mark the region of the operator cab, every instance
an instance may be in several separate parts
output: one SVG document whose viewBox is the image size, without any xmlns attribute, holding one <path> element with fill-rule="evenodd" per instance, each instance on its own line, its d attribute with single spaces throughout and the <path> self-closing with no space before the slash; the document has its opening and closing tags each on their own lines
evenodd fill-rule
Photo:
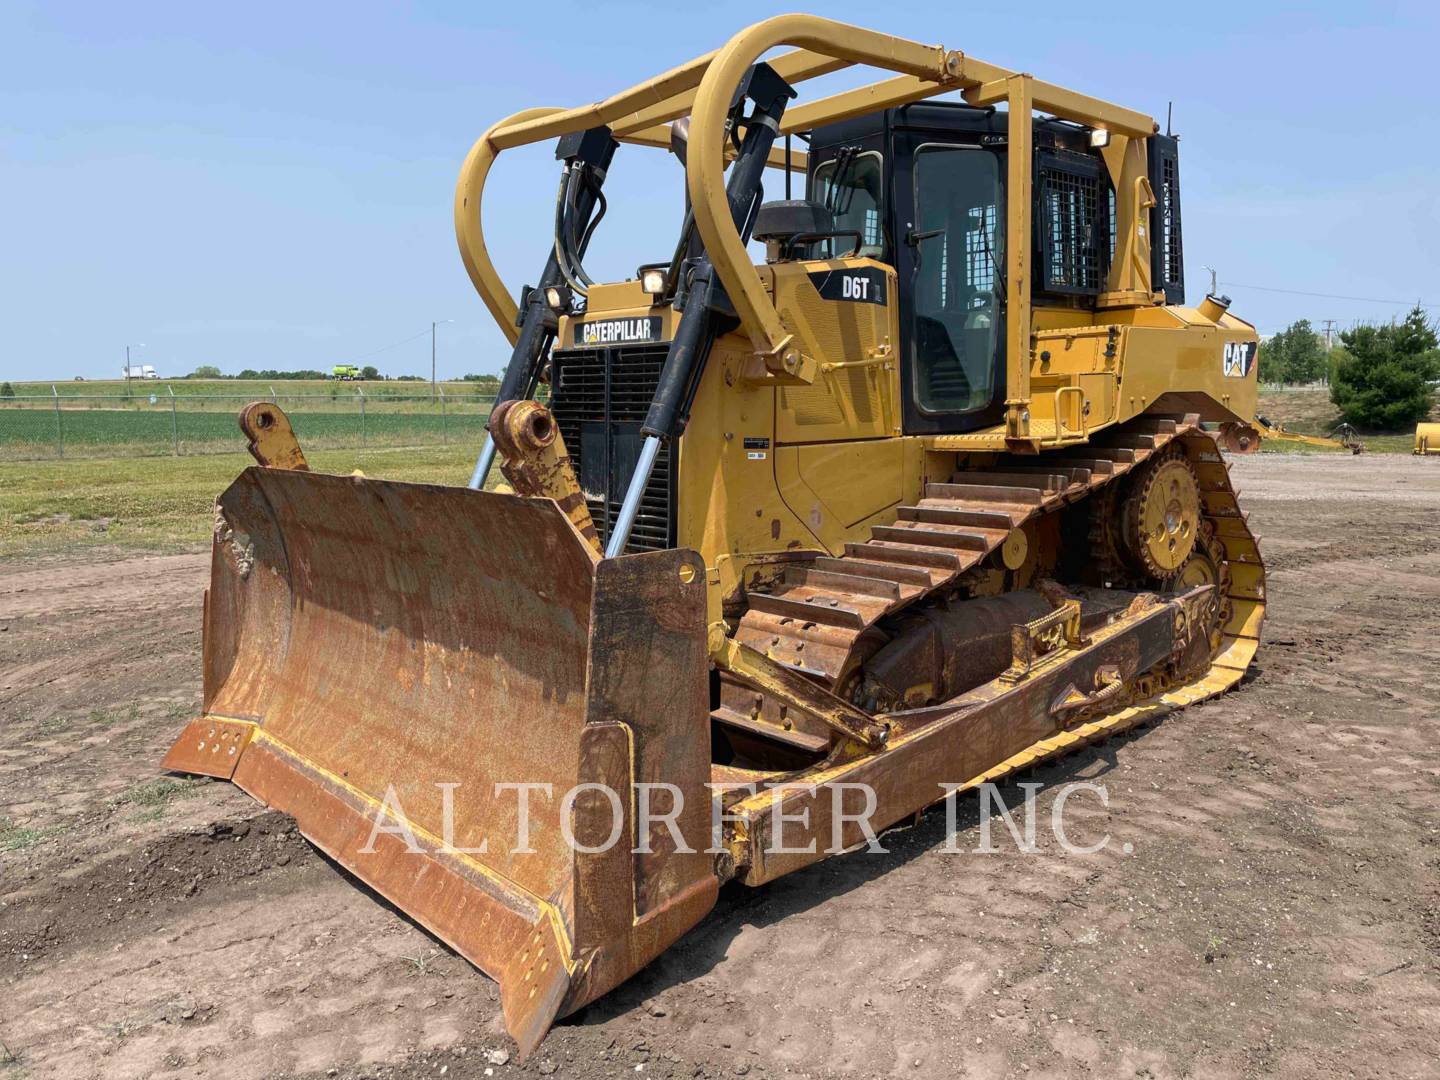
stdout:
<svg viewBox="0 0 1440 1080">
<path fill-rule="evenodd" d="M 1007 114 L 953 103 L 917 103 L 817 128 L 809 136 L 807 199 L 829 235 L 802 246 L 772 245 L 772 257 L 835 258 L 849 255 L 872 258 L 893 266 L 898 278 L 903 420 L 906 434 L 963 433 L 999 424 L 1004 417 Z M 1032 302 L 1038 306 L 1094 310 L 1115 251 L 1115 195 L 1099 150 L 1091 148 L 1089 129 L 1060 120 L 1036 120 Z M 1152 137 L 1151 182 L 1167 213 L 1155 228 L 1155 281 L 1170 303 L 1184 302 L 1179 259 L 1179 212 L 1175 139 Z"/>
</svg>

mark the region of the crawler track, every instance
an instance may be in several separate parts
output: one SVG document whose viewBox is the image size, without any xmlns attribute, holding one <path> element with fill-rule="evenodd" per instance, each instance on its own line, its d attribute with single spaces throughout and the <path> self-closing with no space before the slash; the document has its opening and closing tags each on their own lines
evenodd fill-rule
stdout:
<svg viewBox="0 0 1440 1080">
<path fill-rule="evenodd" d="M 1157 453 L 1179 446 L 1196 472 L 1202 504 L 1204 541 L 1220 566 L 1220 635 L 1208 668 L 1174 677 L 1154 672 L 1137 680 L 1121 707 L 1040 742 L 970 781 L 992 780 L 1219 693 L 1238 682 L 1254 656 L 1264 613 L 1264 567 L 1216 442 L 1193 415 L 1181 418 L 1141 417 L 1072 450 L 1035 457 L 1002 456 L 989 468 L 959 472 L 947 483 L 930 483 L 918 503 L 900 508 L 894 524 L 873 527 L 868 541 L 847 544 L 843 553 L 792 566 L 770 593 L 751 593 L 735 637 L 842 694 L 877 645 L 885 640 L 882 621 L 908 607 L 935 602 L 955 594 L 963 576 L 989 560 L 1015 529 L 1106 491 Z M 825 738 L 785 724 L 783 713 L 743 683 L 726 682 L 715 719 L 728 726 L 759 730 L 799 748 L 820 749 Z M 1093 554 L 1104 574 L 1105 555 Z"/>
</svg>

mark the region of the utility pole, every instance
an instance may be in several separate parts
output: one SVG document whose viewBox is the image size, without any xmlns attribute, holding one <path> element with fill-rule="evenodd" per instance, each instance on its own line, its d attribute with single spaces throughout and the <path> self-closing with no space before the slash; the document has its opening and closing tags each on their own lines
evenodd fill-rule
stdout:
<svg viewBox="0 0 1440 1080">
<path fill-rule="evenodd" d="M 1214 296 L 1218 296 L 1217 272 L 1212 266 L 1203 266 L 1202 268 L 1210 273 L 1210 282 L 1209 295 Z"/>
<path fill-rule="evenodd" d="M 129 395 L 129 390 L 131 371 L 131 352 L 132 346 L 128 343 L 125 347 L 125 364 L 124 373 L 126 394 Z M 144 343 L 138 343 L 134 348 L 142 348 L 146 347 Z"/>
<path fill-rule="evenodd" d="M 436 329 L 439 324 L 454 322 L 450 319 L 433 321 L 432 322 L 432 403 L 437 400 L 437 380 L 436 357 Z"/>
<path fill-rule="evenodd" d="M 1327 352 L 1331 350 L 1333 346 L 1333 336 L 1335 331 L 1336 323 L 1334 319 L 1327 319 L 1322 321 L 1324 322 L 1323 331 L 1325 336 Z"/>
</svg>

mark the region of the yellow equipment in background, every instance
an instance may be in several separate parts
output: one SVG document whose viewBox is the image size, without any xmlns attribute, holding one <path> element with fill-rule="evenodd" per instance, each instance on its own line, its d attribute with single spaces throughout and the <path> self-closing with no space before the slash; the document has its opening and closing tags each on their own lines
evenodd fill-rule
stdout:
<svg viewBox="0 0 1440 1080">
<path fill-rule="evenodd" d="M 1414 454 L 1423 456 L 1428 455 L 1440 455 L 1440 423 L 1419 423 L 1416 428 Z"/>
<path fill-rule="evenodd" d="M 1309 435 L 1288 431 L 1280 423 L 1272 423 L 1265 418 L 1257 416 L 1255 425 L 1263 439 L 1293 442 L 1328 449 L 1347 450 L 1354 454 L 1362 453 L 1365 448 L 1356 430 L 1349 423 L 1342 423 L 1335 430 L 1336 438 Z"/>
<path fill-rule="evenodd" d="M 244 421 L 258 460 L 220 497 L 205 623 L 204 709 L 166 757 L 168 767 L 224 777 L 295 818 L 310 841 L 499 981 L 507 1026 L 527 1054 L 555 1021 L 622 982 L 703 918 L 727 880 L 756 886 L 852 847 L 944 798 L 1234 687 L 1254 657 L 1265 612 L 1264 568 L 1210 425 L 1245 424 L 1255 412 L 1257 333 L 1219 296 L 1184 302 L 1178 144 L 1147 116 L 951 50 L 797 14 L 750 26 L 717 50 L 593 105 L 527 109 L 493 125 L 470 150 L 457 189 L 454 214 L 463 262 L 513 352 L 469 489 L 308 472 L 280 415 L 256 411 Z M 626 144 L 669 147 L 682 162 L 689 198 L 678 237 L 655 222 L 656 259 L 622 282 L 593 282 L 583 264 Z M 488 172 L 502 150 L 553 139 L 563 169 L 554 218 L 538 228 L 545 261 L 537 285 L 514 292 L 500 281 L 484 242 L 480 209 Z M 857 64 L 887 73 L 865 88 L 794 103 L 804 81 Z M 481 490 L 498 456 L 509 490 Z"/>
</svg>

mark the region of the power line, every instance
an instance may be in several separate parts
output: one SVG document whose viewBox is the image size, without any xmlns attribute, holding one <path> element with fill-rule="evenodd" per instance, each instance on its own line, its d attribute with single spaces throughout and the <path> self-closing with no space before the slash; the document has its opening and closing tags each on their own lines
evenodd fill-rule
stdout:
<svg viewBox="0 0 1440 1080">
<path fill-rule="evenodd" d="M 355 361 L 366 359 L 408 343 L 431 333 L 431 329 L 427 326 L 426 328 L 406 338 L 357 357 L 352 358 Z"/>
<path fill-rule="evenodd" d="M 1225 281 L 1222 285 L 1229 288 L 1244 289 L 1310 297 L 1413 307 L 1417 306 L 1428 309 L 1440 307 L 1440 304 L 1425 303 L 1420 301 L 1396 300 L 1331 294 L 1251 285 Z"/>
</svg>

